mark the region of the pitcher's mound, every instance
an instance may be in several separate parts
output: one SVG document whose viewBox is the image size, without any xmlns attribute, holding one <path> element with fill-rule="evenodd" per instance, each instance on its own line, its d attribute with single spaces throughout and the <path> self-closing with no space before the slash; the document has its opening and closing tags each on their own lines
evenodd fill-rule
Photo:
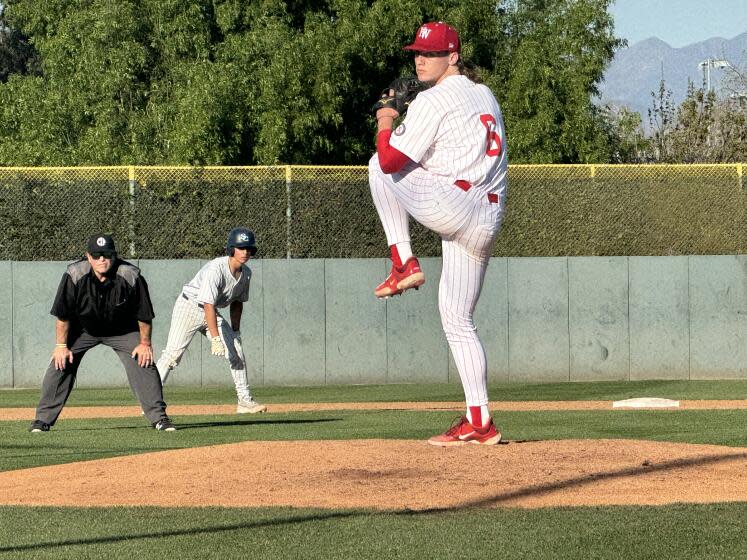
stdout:
<svg viewBox="0 0 747 560">
<path fill-rule="evenodd" d="M 291 441 L 251 442 L 162 452 L 0 473 L 0 504 L 22 505 L 115 506 L 220 506 L 237 507 L 280 506 L 340 508 L 416 509 L 478 507 L 526 507 L 693 503 L 747 501 L 747 450 L 740 448 L 624 440 L 579 440 L 515 442 L 489 447 L 470 445 L 454 448 L 437 448 L 420 441 L 384 440 L 358 440 L 350 441 Z"/>
</svg>

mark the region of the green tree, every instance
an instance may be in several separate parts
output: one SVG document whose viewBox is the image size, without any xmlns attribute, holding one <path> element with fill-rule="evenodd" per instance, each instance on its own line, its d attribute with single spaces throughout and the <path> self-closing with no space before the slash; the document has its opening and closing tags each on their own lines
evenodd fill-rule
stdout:
<svg viewBox="0 0 747 560">
<path fill-rule="evenodd" d="M 605 115 L 590 103 L 604 68 L 621 42 L 612 36 L 612 21 L 606 10 L 610 0 L 444 0 L 162 0 L 6 0 L 7 21 L 31 40 L 39 55 L 41 75 L 12 75 L 6 84 L 0 84 L 0 164 L 33 165 L 132 164 L 258 164 L 291 163 L 344 164 L 365 163 L 374 149 L 374 123 L 370 110 L 379 90 L 398 75 L 413 73 L 413 60 L 402 48 L 423 21 L 443 19 L 462 31 L 464 56 L 474 62 L 503 105 L 513 161 L 609 161 L 615 150 Z"/>
<path fill-rule="evenodd" d="M 648 160 L 664 163 L 718 163 L 741 162 L 747 160 L 747 105 L 738 97 L 718 98 L 713 91 L 705 92 L 705 86 L 697 88 L 690 82 L 686 97 L 678 107 L 672 101 L 672 94 L 662 79 L 658 94 L 652 92 L 652 106 L 649 110 L 651 129 Z"/>
<path fill-rule="evenodd" d="M 642 119 L 639 113 L 631 111 L 624 107 L 619 109 L 605 107 L 602 111 L 605 116 L 610 143 L 613 148 L 611 163 L 643 163 L 648 160 L 651 142 L 647 137 L 642 125 Z"/>
<path fill-rule="evenodd" d="M 612 19 L 608 12 L 610 0 L 524 0 L 512 3 L 508 10 L 509 26 L 506 35 L 511 64 L 504 72 L 504 105 L 510 148 L 514 161 L 545 163 L 604 162 L 611 159 L 614 148 L 607 133 L 603 115 L 592 103 L 607 64 L 613 59 L 614 51 L 625 43 L 614 37 Z"/>
<path fill-rule="evenodd" d="M 36 51 L 25 36 L 17 30 L 7 25 L 3 11 L 2 5 L 0 5 L 0 83 L 6 82 L 10 74 L 38 74 L 40 70 L 38 57 Z"/>
<path fill-rule="evenodd" d="M 711 153 L 712 161 L 724 163 L 747 162 L 747 99 L 737 97 L 724 100 L 715 106 L 715 121 L 712 133 L 713 143 Z"/>
<path fill-rule="evenodd" d="M 689 80 L 686 98 L 677 109 L 677 118 L 672 136 L 671 149 L 671 157 L 679 163 L 703 163 L 709 161 L 711 157 L 711 135 L 714 122 L 714 106 L 716 102 L 716 97 L 714 91 L 706 92 L 702 89 L 696 89 L 693 83 Z"/>
<path fill-rule="evenodd" d="M 652 158 L 654 161 L 663 162 L 669 161 L 672 157 L 672 136 L 674 128 L 676 124 L 676 108 L 672 98 L 672 91 L 666 88 L 665 80 L 660 81 L 658 92 L 651 92 L 652 101 L 652 105 L 648 110 L 648 117 L 651 131 L 651 144 Z"/>
</svg>

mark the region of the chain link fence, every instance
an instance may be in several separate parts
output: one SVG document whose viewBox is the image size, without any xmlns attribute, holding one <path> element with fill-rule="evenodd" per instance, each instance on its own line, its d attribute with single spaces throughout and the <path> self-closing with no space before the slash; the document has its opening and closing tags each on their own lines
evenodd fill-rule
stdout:
<svg viewBox="0 0 747 560">
<path fill-rule="evenodd" d="M 513 166 L 510 170 L 507 220 L 496 248 L 496 254 L 511 256 L 531 255 L 564 256 L 739 254 L 747 252 L 747 189 L 741 164 L 718 164 L 714 165 L 583 165 Z"/>
<path fill-rule="evenodd" d="M 211 258 L 223 252 L 227 231 L 239 225 L 256 231 L 261 258 L 338 258 L 387 256 L 386 241 L 369 192 L 367 167 L 305 166 L 271 166 L 267 167 L 146 167 L 0 168 L 0 260 L 71 260 L 81 255 L 88 235 L 100 231 L 112 233 L 123 258 Z M 512 165 L 509 170 L 509 189 L 506 219 L 494 252 L 495 256 L 559 256 L 733 254 L 747 253 L 747 190 L 742 164 L 700 165 Z M 440 238 L 416 223 L 412 224 L 413 249 L 421 256 L 440 256 Z"/>
</svg>

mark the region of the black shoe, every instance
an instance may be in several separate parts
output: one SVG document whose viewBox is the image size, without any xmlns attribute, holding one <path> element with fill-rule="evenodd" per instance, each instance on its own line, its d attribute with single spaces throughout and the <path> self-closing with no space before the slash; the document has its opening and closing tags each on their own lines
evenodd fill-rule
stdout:
<svg viewBox="0 0 747 560">
<path fill-rule="evenodd" d="M 158 431 L 167 431 L 171 432 L 176 431 L 176 427 L 170 420 L 168 417 L 166 417 L 157 422 L 153 427 Z"/>
<path fill-rule="evenodd" d="M 31 425 L 29 431 L 33 433 L 48 432 L 50 429 L 50 425 L 46 423 L 39 420 L 34 420 Z"/>
</svg>

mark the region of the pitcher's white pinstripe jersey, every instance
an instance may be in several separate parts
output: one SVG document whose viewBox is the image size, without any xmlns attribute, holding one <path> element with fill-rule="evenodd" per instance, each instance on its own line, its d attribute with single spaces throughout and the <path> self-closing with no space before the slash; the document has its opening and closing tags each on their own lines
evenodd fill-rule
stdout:
<svg viewBox="0 0 747 560">
<path fill-rule="evenodd" d="M 489 192 L 504 196 L 507 184 L 507 159 L 505 147 L 505 130 L 499 105 L 488 87 L 473 82 L 463 75 L 453 75 L 446 78 L 433 87 L 418 94 L 410 105 L 403 122 L 392 134 L 390 144 L 432 174 L 443 178 L 447 185 L 459 180 L 470 182 L 472 196 L 483 197 Z"/>
</svg>

